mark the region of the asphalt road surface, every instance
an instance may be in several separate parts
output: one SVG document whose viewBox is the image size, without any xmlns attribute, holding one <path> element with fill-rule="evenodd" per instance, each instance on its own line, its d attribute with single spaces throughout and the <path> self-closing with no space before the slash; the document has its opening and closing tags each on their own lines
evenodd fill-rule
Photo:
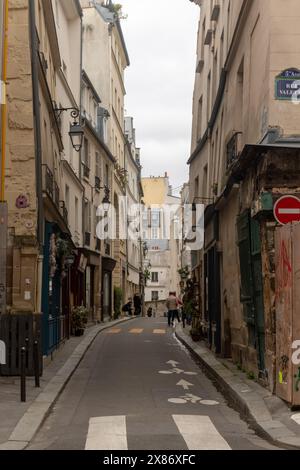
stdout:
<svg viewBox="0 0 300 470">
<path fill-rule="evenodd" d="M 228 406 L 225 399 L 216 389 L 213 384 L 202 372 L 186 350 L 175 338 L 173 328 L 168 327 L 166 318 L 138 318 L 100 333 L 75 372 L 47 419 L 28 449 L 69 450 L 215 450 L 223 449 L 242 450 L 273 449 L 275 448 L 257 436 L 233 409 Z"/>
</svg>

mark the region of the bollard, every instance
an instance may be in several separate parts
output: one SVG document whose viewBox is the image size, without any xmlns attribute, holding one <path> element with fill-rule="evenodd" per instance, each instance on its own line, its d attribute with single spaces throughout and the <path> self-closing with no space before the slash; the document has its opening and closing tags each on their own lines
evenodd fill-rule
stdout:
<svg viewBox="0 0 300 470">
<path fill-rule="evenodd" d="M 21 402 L 26 402 L 26 349 L 27 348 L 23 347 L 21 349 Z"/>
<path fill-rule="evenodd" d="M 34 362 L 35 380 L 35 387 L 38 388 L 40 387 L 40 371 L 39 358 L 38 341 L 34 341 L 34 352 L 33 356 Z"/>
</svg>

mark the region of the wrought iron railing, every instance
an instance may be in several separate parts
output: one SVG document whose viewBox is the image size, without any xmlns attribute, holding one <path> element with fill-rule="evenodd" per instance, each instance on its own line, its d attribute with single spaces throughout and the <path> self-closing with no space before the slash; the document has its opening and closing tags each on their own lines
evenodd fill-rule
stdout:
<svg viewBox="0 0 300 470">
<path fill-rule="evenodd" d="M 68 211 L 67 209 L 64 201 L 60 201 L 60 204 L 61 214 L 66 224 L 68 225 Z"/>
<path fill-rule="evenodd" d="M 231 167 L 232 164 L 238 159 L 241 152 L 241 140 L 242 132 L 235 132 L 227 144 L 226 150 L 227 156 L 227 168 Z"/>
<path fill-rule="evenodd" d="M 91 233 L 87 232 L 85 232 L 85 239 L 84 237 L 85 246 L 90 246 L 91 240 Z"/>
<path fill-rule="evenodd" d="M 100 190 L 101 188 L 101 181 L 100 177 L 96 176 L 95 177 L 95 189 Z"/>
<path fill-rule="evenodd" d="M 54 178 L 53 174 L 48 165 L 44 164 L 43 166 L 42 164 L 43 170 L 43 189 L 48 195 L 52 200 L 53 198 Z"/>
<path fill-rule="evenodd" d="M 89 179 L 90 175 L 90 168 L 84 163 L 82 163 L 83 167 L 83 177 Z"/>
<path fill-rule="evenodd" d="M 55 181 L 54 183 L 54 201 L 57 207 L 59 207 L 59 200 L 60 192 L 58 184 Z"/>
</svg>

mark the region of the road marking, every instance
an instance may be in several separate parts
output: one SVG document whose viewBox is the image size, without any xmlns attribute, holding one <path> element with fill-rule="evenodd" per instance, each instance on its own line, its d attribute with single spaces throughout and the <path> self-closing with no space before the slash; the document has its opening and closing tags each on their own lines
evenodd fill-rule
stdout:
<svg viewBox="0 0 300 470">
<path fill-rule="evenodd" d="M 134 328 L 136 329 L 132 329 L 128 332 L 131 334 L 141 334 L 143 331 L 143 329 L 142 329 Z"/>
<path fill-rule="evenodd" d="M 219 402 L 212 400 L 201 400 L 201 402 L 200 402 L 202 405 L 211 406 L 219 405 Z"/>
<path fill-rule="evenodd" d="M 117 334 L 121 332 L 122 330 L 120 329 L 115 328 L 108 330 L 107 333 L 110 334 Z"/>
<path fill-rule="evenodd" d="M 85 448 L 85 450 L 128 450 L 126 426 L 126 416 L 109 416 L 107 417 L 97 417 L 89 419 L 89 428 Z"/>
<path fill-rule="evenodd" d="M 188 404 L 186 403 L 198 404 L 206 406 L 215 406 L 220 404 L 219 402 L 212 400 L 204 400 L 201 398 L 197 396 L 190 393 L 187 393 L 183 396 L 181 396 L 177 398 L 172 398 L 168 399 L 168 402 L 175 404 Z"/>
<path fill-rule="evenodd" d="M 300 413 L 298 413 L 293 415 L 292 414 L 291 419 L 299 425 L 300 425 Z"/>
<path fill-rule="evenodd" d="M 169 364 L 173 367 L 175 368 L 176 366 L 180 364 L 180 363 L 177 362 L 173 360 L 171 360 L 166 363 Z"/>
<path fill-rule="evenodd" d="M 183 387 L 184 390 L 189 390 L 189 388 L 194 386 L 194 385 L 184 380 L 181 380 L 175 385 Z"/>
<path fill-rule="evenodd" d="M 166 330 L 164 329 L 154 329 L 153 332 L 153 334 L 159 334 L 163 335 L 161 334 L 166 334 Z"/>
<path fill-rule="evenodd" d="M 218 431 L 208 416 L 182 415 L 172 415 L 173 419 L 178 429 L 186 443 L 189 450 L 231 450 L 231 448 Z"/>
</svg>

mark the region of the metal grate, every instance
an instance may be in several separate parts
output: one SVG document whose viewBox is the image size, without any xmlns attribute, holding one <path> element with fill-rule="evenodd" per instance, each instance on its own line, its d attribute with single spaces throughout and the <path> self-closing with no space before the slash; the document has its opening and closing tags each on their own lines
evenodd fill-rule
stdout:
<svg viewBox="0 0 300 470">
<path fill-rule="evenodd" d="M 0 366 L 0 376 L 16 376 L 20 375 L 20 364 L 21 348 L 25 346 L 27 350 L 26 355 L 26 374 L 29 376 L 34 376 L 33 347 L 35 339 L 37 340 L 39 345 L 40 367 L 40 374 L 42 374 L 42 359 L 41 336 L 41 327 L 42 315 L 38 314 L 27 314 L 22 313 L 18 314 L 6 314 L 0 316 L 0 340 L 5 343 L 6 351 L 6 364 Z"/>
</svg>

